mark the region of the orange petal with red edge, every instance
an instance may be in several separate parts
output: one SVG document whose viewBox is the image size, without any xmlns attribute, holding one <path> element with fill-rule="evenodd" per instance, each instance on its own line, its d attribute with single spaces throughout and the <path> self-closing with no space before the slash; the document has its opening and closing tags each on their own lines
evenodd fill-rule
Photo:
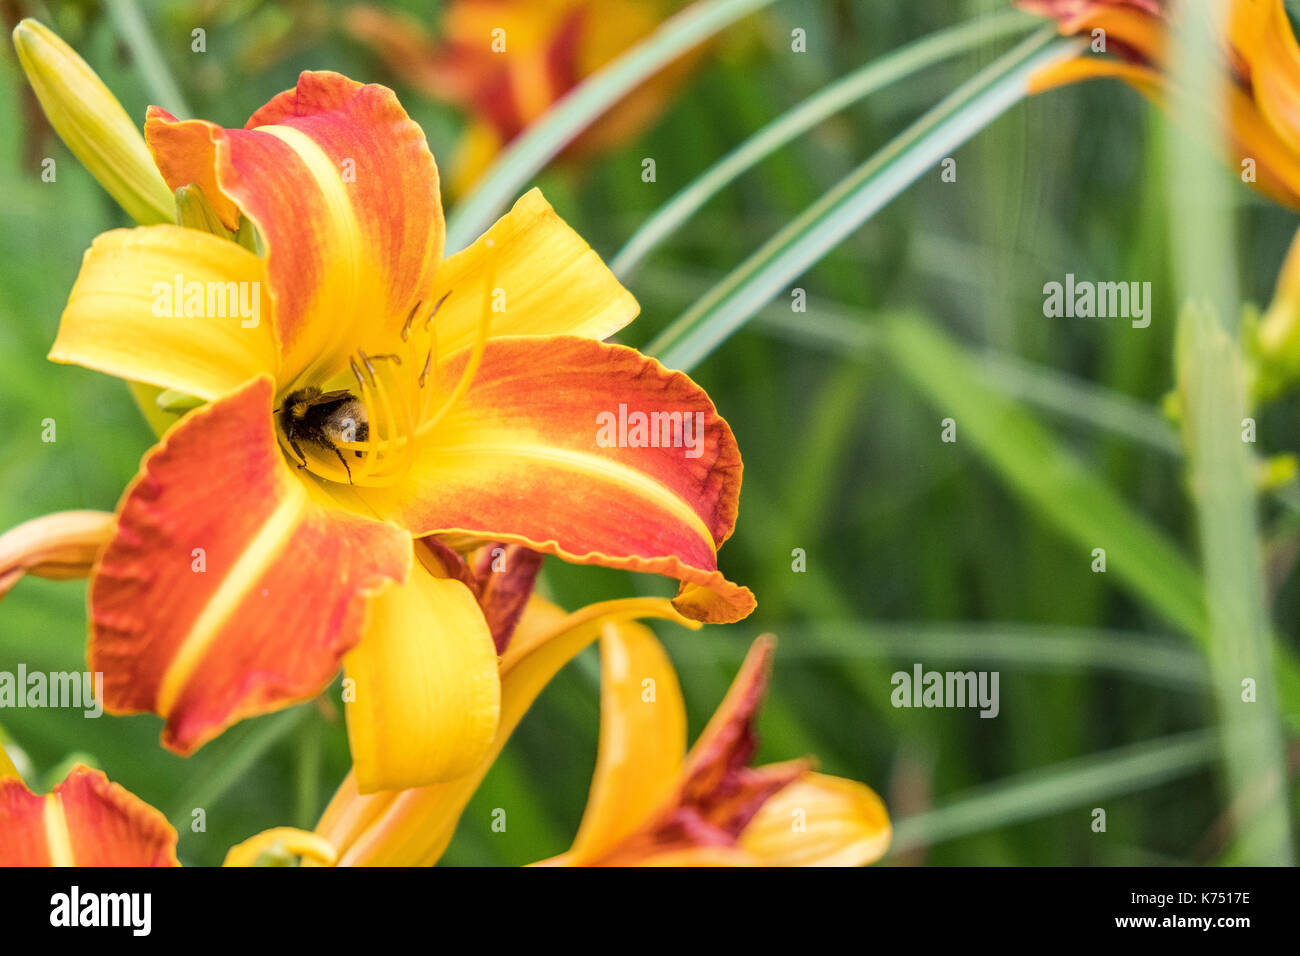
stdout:
<svg viewBox="0 0 1300 956">
<path fill-rule="evenodd" d="M 162 813 L 118 785 L 110 782 L 102 772 L 77 764 L 51 795 L 35 795 L 17 778 L 0 779 L 0 866 L 179 866 L 176 854 L 177 835 Z"/>
<path fill-rule="evenodd" d="M 278 95 L 252 116 L 243 130 L 226 129 L 202 120 L 178 121 L 161 109 L 150 108 L 145 137 L 170 187 L 199 183 L 229 226 L 236 206 L 256 225 L 265 247 L 275 309 L 275 326 L 284 356 L 284 382 L 303 376 L 318 381 L 345 367 L 347 356 L 361 347 L 375 353 L 396 335 L 417 302 L 426 300 L 441 255 L 445 231 L 437 169 L 421 128 L 408 117 L 389 88 L 364 85 L 333 72 L 303 72 L 295 88 Z"/>
<path fill-rule="evenodd" d="M 152 711 L 168 718 L 162 743 L 179 753 L 189 753 L 242 717 L 278 709 L 320 693 L 362 632 L 366 597 L 388 580 L 404 580 L 411 560 L 410 538 L 395 526 L 321 505 L 286 464 L 272 431 L 272 381 L 260 376 L 232 394 L 185 417 L 147 457 L 119 507 L 117 532 L 102 556 L 91 587 L 90 669 L 104 672 L 105 707 L 113 713 Z"/>
<path fill-rule="evenodd" d="M 358 488 L 355 493 L 376 511 L 418 534 L 453 533 L 517 543 L 571 561 L 663 574 L 684 582 L 680 611 L 698 621 L 725 622 L 743 618 L 755 607 L 752 592 L 728 581 L 717 569 L 716 551 L 733 529 L 743 466 L 732 432 L 702 389 L 680 372 L 671 371 L 633 349 L 570 336 L 490 339 L 471 387 L 432 432 L 422 437 L 410 474 L 393 488 Z M 467 356 L 464 351 L 443 366 L 447 381 L 457 380 Z M 642 413 L 651 426 L 637 434 L 631 429 Z"/>
</svg>

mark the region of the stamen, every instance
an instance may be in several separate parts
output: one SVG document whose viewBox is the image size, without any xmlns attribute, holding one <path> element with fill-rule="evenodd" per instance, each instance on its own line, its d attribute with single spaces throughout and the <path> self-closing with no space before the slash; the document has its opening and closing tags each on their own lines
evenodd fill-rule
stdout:
<svg viewBox="0 0 1300 956">
<path fill-rule="evenodd" d="M 468 390 L 475 376 L 486 348 L 491 321 L 491 305 L 496 275 L 495 260 L 493 259 L 488 272 L 484 289 L 483 302 L 475 340 L 471 354 L 453 391 L 433 415 L 422 422 L 417 431 L 417 436 L 432 430 Z"/>
<path fill-rule="evenodd" d="M 434 428 L 469 388 L 484 356 L 492 317 L 491 307 L 497 270 L 490 265 L 483 294 L 482 309 L 470 355 L 453 389 L 439 388 L 440 362 L 438 327 L 434 320 L 452 292 L 444 292 L 424 315 L 424 298 L 413 305 L 400 330 L 401 347 L 396 351 L 371 355 L 359 348 L 347 361 L 356 385 L 357 398 L 364 407 L 366 428 L 362 440 L 338 441 L 336 450 L 344 470 L 314 454 L 311 468 L 326 479 L 364 486 L 392 485 L 410 470 L 416 453 L 416 438 Z M 414 377 L 402 372 L 418 366 L 420 372 Z M 362 434 L 360 428 L 342 437 L 355 438 Z M 424 346 L 423 364 L 419 365 L 419 349 Z"/>
<path fill-rule="evenodd" d="M 410 311 L 405 321 L 401 331 L 401 338 L 403 342 L 408 341 L 414 320 L 422 304 L 422 300 L 417 300 Z"/>
</svg>

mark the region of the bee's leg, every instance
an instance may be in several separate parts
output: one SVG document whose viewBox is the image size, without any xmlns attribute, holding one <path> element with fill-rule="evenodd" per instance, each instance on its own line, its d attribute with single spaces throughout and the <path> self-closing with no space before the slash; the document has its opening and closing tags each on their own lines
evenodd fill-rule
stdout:
<svg viewBox="0 0 1300 956">
<path fill-rule="evenodd" d="M 287 434 L 286 437 L 293 450 L 300 460 L 298 468 L 301 469 L 306 467 L 306 459 L 293 434 Z"/>
<path fill-rule="evenodd" d="M 341 451 L 338 447 L 331 444 L 332 449 L 344 467 L 348 475 L 349 483 L 352 484 L 352 478 L 350 468 L 346 460 Z"/>
</svg>

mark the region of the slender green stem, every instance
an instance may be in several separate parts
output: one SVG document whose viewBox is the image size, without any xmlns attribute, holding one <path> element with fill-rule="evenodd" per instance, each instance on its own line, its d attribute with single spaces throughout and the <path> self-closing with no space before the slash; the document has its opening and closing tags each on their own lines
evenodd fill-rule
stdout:
<svg viewBox="0 0 1300 956">
<path fill-rule="evenodd" d="M 1186 17 L 1175 32 L 1171 69 L 1175 123 L 1166 125 L 1170 229 L 1174 271 L 1181 292 L 1189 300 L 1179 320 L 1176 357 L 1190 487 L 1196 508 L 1208 618 L 1206 647 L 1219 720 L 1232 744 L 1221 749 L 1235 838 L 1234 859 L 1253 865 L 1290 865 L 1293 861 L 1274 637 L 1265 585 L 1252 454 L 1241 433 L 1249 409 L 1247 370 L 1235 337 L 1240 298 L 1235 265 L 1236 243 L 1228 176 L 1193 131 L 1204 129 L 1206 116 L 1226 115 L 1231 81 L 1219 57 L 1225 26 L 1209 4 L 1206 15 Z"/>
<path fill-rule="evenodd" d="M 941 31 L 892 52 L 831 83 L 766 126 L 722 158 L 653 213 L 610 261 L 610 269 L 624 279 L 647 255 L 709 201 L 743 173 L 814 126 L 857 101 L 941 61 L 989 41 L 1024 30 L 1039 20 L 1015 10 L 991 17 L 981 18 Z"/>
<path fill-rule="evenodd" d="M 1031 73 L 1077 51 L 1079 43 L 1071 40 L 1053 41 L 1054 29 L 1045 28 L 990 65 L 936 106 L 787 225 L 651 342 L 646 350 L 671 367 L 689 370 L 714 350 L 792 280 L 964 142 L 1026 96 Z"/>
<path fill-rule="evenodd" d="M 1247 414 L 1246 373 L 1236 345 L 1209 311 L 1188 305 L 1179 328 L 1179 371 L 1190 480 L 1197 511 L 1208 612 L 1208 660 L 1220 721 L 1239 743 L 1222 750 L 1241 861 L 1255 865 L 1291 865 L 1292 855 L 1285 782 L 1286 765 L 1279 713 L 1279 689 L 1273 656 L 1274 636 L 1268 613 L 1251 454 L 1241 439 L 1242 418 Z"/>
<path fill-rule="evenodd" d="M 181 119 L 190 118 L 191 112 L 184 97 L 164 61 L 138 5 L 135 0 L 105 0 L 108 10 L 120 36 L 130 50 L 148 91 L 157 104 Z"/>
<path fill-rule="evenodd" d="M 319 719 L 301 721 L 297 732 L 296 765 L 295 826 L 308 830 L 313 827 L 321 810 L 320 780 L 323 752 L 323 726 Z"/>
<path fill-rule="evenodd" d="M 664 22 L 655 32 L 579 84 L 497 158 L 470 196 L 448 218 L 447 251 L 459 251 L 485 230 L 528 181 L 581 132 L 637 86 L 684 53 L 774 0 L 701 0 Z"/>
</svg>

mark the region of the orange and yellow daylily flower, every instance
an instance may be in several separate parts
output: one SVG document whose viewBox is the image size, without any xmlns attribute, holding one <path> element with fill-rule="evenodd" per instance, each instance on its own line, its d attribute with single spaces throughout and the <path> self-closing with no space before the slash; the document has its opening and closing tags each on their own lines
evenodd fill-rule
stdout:
<svg viewBox="0 0 1300 956">
<path fill-rule="evenodd" d="M 754 597 L 718 572 L 715 554 L 735 524 L 742 463 L 730 430 L 699 386 L 634 350 L 602 342 L 635 316 L 638 305 L 581 238 L 533 190 L 468 249 L 446 257 L 437 168 L 422 132 L 387 89 L 326 72 L 308 72 L 236 130 L 150 108 L 144 136 L 168 189 L 202 191 L 211 229 L 162 224 L 105 232 L 87 250 L 50 356 L 204 402 L 178 421 L 147 456 L 117 510 L 113 533 L 94 567 L 90 589 L 90 669 L 104 672 L 105 708 L 115 713 L 151 711 L 165 717 L 164 745 L 187 754 L 240 718 L 280 708 L 320 693 L 342 664 L 356 686 L 347 708 L 352 751 L 365 789 L 414 785 L 458 776 L 477 765 L 495 737 L 499 708 L 498 661 L 491 630 L 472 591 L 433 561 L 413 561 L 412 539 L 438 535 L 462 549 L 491 540 L 574 561 L 669 575 L 681 581 L 675 607 L 691 619 L 723 623 L 749 614 Z M 691 441 L 599 441 L 601 415 L 696 423 Z M 307 397 L 332 394 L 353 409 L 325 444 L 293 426 L 311 407 Z M 389 765 L 380 738 L 396 731 L 416 741 Z"/>
<path fill-rule="evenodd" d="M 1208 120 L 1230 144 L 1229 160 L 1235 166 L 1248 159 L 1254 161 L 1255 186 L 1276 201 L 1300 210 L 1300 46 L 1282 0 L 1231 0 L 1225 23 L 1223 67 L 1230 81 L 1222 105 L 1208 110 Z M 1033 78 L 1034 91 L 1094 77 L 1114 77 L 1128 82 L 1152 100 L 1163 105 L 1172 92 L 1167 74 L 1170 29 L 1174 18 L 1196 6 L 1164 0 L 1018 0 L 1022 8 L 1057 20 L 1064 35 L 1092 36 L 1097 29 L 1104 32 L 1107 53 L 1115 56 L 1085 55 L 1045 69 Z"/>
<path fill-rule="evenodd" d="M 814 772 L 808 759 L 753 768 L 748 765 L 757 748 L 754 724 L 768 678 L 773 642 L 765 637 L 756 642 L 726 698 L 693 748 L 687 754 L 685 709 L 674 670 L 653 633 L 633 618 L 655 616 L 653 606 L 621 602 L 593 606 L 571 616 L 534 598 L 502 662 L 502 721 L 491 756 L 472 774 L 448 783 L 388 793 L 359 794 L 353 776 L 343 782 L 315 831 L 336 850 L 340 865 L 432 865 L 446 849 L 464 808 L 507 739 L 541 689 L 563 664 L 599 635 L 602 652 L 602 715 L 597 764 L 586 812 L 571 850 L 545 865 L 862 865 L 878 859 L 887 849 L 892 829 L 880 798 L 863 784 Z"/>
<path fill-rule="evenodd" d="M 460 107 L 470 120 L 457 157 L 450 187 L 454 195 L 463 194 L 497 154 L 577 84 L 655 30 L 677 4 L 660 0 L 451 0 L 441 16 L 436 40 L 418 20 L 365 3 L 351 8 L 346 23 L 351 33 L 375 50 L 396 76 L 431 98 Z M 565 157 L 572 159 L 611 149 L 653 123 L 698 60 L 698 52 L 685 55 L 629 94 L 566 148 Z"/>
</svg>

